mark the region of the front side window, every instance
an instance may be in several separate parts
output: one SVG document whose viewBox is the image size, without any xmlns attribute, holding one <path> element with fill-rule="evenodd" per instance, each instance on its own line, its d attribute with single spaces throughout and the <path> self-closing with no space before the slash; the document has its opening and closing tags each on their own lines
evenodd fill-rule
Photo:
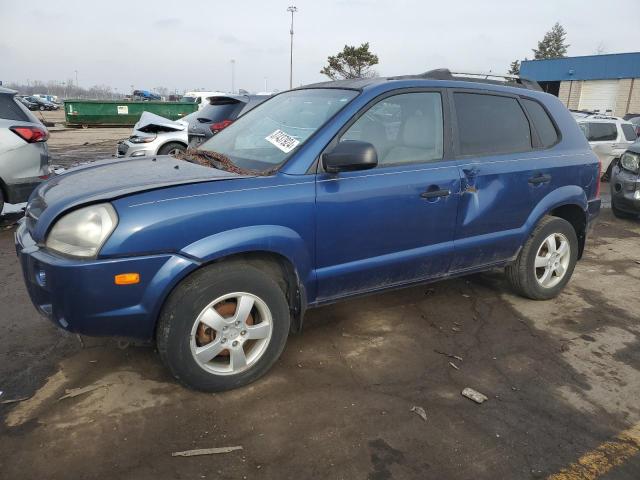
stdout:
<svg viewBox="0 0 640 480">
<path fill-rule="evenodd" d="M 617 129 L 615 123 L 593 122 L 589 122 L 587 131 L 588 133 L 587 139 L 590 141 L 615 141 L 617 138 Z"/>
<path fill-rule="evenodd" d="M 634 126 L 630 124 L 622 124 L 621 126 L 626 140 L 629 141 L 635 141 L 637 138 L 636 132 Z"/>
<path fill-rule="evenodd" d="M 436 92 L 417 92 L 394 95 L 381 100 L 359 117 L 342 136 L 340 140 L 358 140 L 370 143 L 375 147 L 378 157 L 378 166 L 387 166 L 411 163 L 433 162 L 443 158 L 443 118 L 441 94 Z"/>
<path fill-rule="evenodd" d="M 531 133 L 529 123 L 519 103 L 515 98 L 493 95 L 469 93 L 454 93 L 454 99 L 458 131 L 460 154 L 465 155 L 485 155 L 521 152 L 532 150 Z"/>
<path fill-rule="evenodd" d="M 358 95 L 358 91 L 339 89 L 304 89 L 290 91 L 276 96 L 264 102 L 240 117 L 235 122 L 203 144 L 199 149 L 225 156 L 242 169 L 265 171 L 271 170 L 281 164 L 328 120 Z"/>
</svg>

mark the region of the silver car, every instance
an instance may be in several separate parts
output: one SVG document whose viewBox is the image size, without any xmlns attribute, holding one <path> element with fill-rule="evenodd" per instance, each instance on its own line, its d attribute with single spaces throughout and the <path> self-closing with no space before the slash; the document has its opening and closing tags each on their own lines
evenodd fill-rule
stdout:
<svg viewBox="0 0 640 480">
<path fill-rule="evenodd" d="M 187 149 L 187 134 L 189 121 L 197 112 L 188 115 L 179 120 L 173 121 L 158 115 L 148 112 L 143 112 L 140 119 L 135 125 L 132 135 L 126 139 L 118 142 L 116 154 L 117 157 L 141 157 L 159 155 L 171 155 Z"/>
<path fill-rule="evenodd" d="M 30 111 L 15 99 L 16 92 L 0 86 L 0 214 L 5 202 L 13 204 L 26 202 L 31 193 L 38 184 L 50 175 L 48 146 L 46 142 L 49 134 L 44 126 Z"/>
<path fill-rule="evenodd" d="M 602 175 L 603 180 L 609 180 L 614 164 L 620 159 L 622 155 L 637 139 L 635 128 L 633 124 L 620 118 L 597 114 L 593 114 L 574 112 L 574 116 L 579 126 L 585 135 L 592 149 L 601 161 Z"/>
</svg>

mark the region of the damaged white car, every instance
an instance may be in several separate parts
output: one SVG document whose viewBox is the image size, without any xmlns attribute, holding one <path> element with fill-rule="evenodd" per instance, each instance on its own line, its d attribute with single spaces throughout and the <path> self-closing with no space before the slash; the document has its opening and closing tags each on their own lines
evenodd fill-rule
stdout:
<svg viewBox="0 0 640 480">
<path fill-rule="evenodd" d="M 188 141 L 188 128 L 189 122 L 198 112 L 192 113 L 178 120 L 173 121 L 158 115 L 145 111 L 138 122 L 134 126 L 133 134 L 128 138 L 118 142 L 116 156 L 120 158 L 125 157 L 144 157 L 158 155 L 172 155 L 186 150 Z"/>
</svg>

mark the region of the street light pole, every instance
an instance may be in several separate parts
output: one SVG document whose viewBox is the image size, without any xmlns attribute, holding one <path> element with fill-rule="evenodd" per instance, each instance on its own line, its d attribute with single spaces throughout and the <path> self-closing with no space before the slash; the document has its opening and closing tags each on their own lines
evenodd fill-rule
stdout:
<svg viewBox="0 0 640 480">
<path fill-rule="evenodd" d="M 292 78 L 293 58 L 293 37 L 294 33 L 293 26 L 294 14 L 298 11 L 297 7 L 293 6 L 288 6 L 287 11 L 291 13 L 291 17 L 290 38 L 290 77 L 289 88 L 292 89 Z"/>
</svg>

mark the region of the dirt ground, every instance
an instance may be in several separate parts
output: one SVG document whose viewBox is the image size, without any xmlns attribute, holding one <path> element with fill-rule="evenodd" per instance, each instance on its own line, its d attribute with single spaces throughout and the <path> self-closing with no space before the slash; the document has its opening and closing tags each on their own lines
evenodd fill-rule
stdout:
<svg viewBox="0 0 640 480">
<path fill-rule="evenodd" d="M 38 316 L 28 299 L 14 250 L 11 227 L 0 233 L 0 479 L 137 479 L 252 478 L 295 479 L 318 478 L 353 479 L 629 479 L 640 479 L 640 221 L 617 220 L 605 208 L 567 290 L 554 301 L 532 302 L 512 294 L 499 271 L 352 300 L 308 312 L 304 334 L 291 337 L 282 358 L 264 378 L 245 388 L 221 394 L 194 393 L 177 385 L 163 368 L 152 346 L 119 347 L 116 340 L 81 338 L 65 333 Z M 64 131 L 51 134 L 51 149 L 62 155 L 74 148 L 89 155 L 98 147 L 81 135 L 106 134 L 104 129 L 88 129 L 64 141 Z M 230 453 L 185 458 L 171 456 L 172 452 L 201 448 L 243 446 Z M 460 395 L 464 387 L 472 387 L 490 398 L 480 406 Z M 67 389 L 91 387 L 91 391 L 61 400 Z M 426 421 L 411 410 L 415 405 L 425 409 Z M 5 404 L 1 401 L 25 397 L 24 402 Z"/>
</svg>

